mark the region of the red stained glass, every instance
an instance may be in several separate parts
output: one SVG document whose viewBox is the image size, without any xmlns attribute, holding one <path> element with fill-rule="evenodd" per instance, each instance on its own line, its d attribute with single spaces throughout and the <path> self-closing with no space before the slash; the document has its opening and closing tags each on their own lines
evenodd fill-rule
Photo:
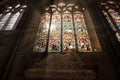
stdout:
<svg viewBox="0 0 120 80">
<path fill-rule="evenodd" d="M 79 53 L 80 52 L 91 52 L 92 50 L 88 34 L 84 19 L 83 13 L 79 11 L 77 11 L 72 14 L 69 10 L 69 9 L 72 10 L 74 5 L 75 4 L 70 4 L 66 5 L 62 3 L 58 4 L 58 6 L 54 5 L 50 6 L 55 8 L 55 10 L 51 15 L 49 14 L 44 15 L 41 19 L 41 21 L 38 32 L 37 33 L 37 38 L 35 42 L 34 52 L 45 52 L 48 46 L 48 52 L 71 52 L 77 48 L 78 48 Z M 63 7 L 66 6 L 68 7 Z M 56 8 L 59 7 L 58 9 Z M 59 12 L 62 11 L 64 12 Z M 51 16 L 51 21 L 50 19 Z M 49 27 L 50 25 L 50 29 Z M 48 45 L 47 43 L 48 41 Z M 62 7 L 64 8 L 61 8 Z"/>
<path fill-rule="evenodd" d="M 52 20 L 51 25 L 50 34 L 49 43 L 48 52 L 60 52 L 61 50 L 61 45 L 60 47 L 61 41 L 61 15 L 59 14 L 53 14 L 52 16 Z"/>
<path fill-rule="evenodd" d="M 72 18 L 72 14 L 68 13 L 70 14 L 64 14 L 62 15 L 63 19 L 63 51 L 66 52 L 70 52 L 74 49 L 76 48 L 75 45 L 75 39 L 73 25 Z"/>
<path fill-rule="evenodd" d="M 82 13 L 74 13 L 74 17 L 75 25 L 77 40 L 78 48 L 79 52 L 88 52 L 92 51 L 92 50 L 89 38 L 88 34 L 84 20 L 84 18 Z"/>
<path fill-rule="evenodd" d="M 48 32 L 50 19 L 50 15 L 49 14 L 45 14 L 41 19 L 41 21 L 37 34 L 37 38 L 35 42 L 34 52 L 45 52 L 47 40 Z"/>
</svg>

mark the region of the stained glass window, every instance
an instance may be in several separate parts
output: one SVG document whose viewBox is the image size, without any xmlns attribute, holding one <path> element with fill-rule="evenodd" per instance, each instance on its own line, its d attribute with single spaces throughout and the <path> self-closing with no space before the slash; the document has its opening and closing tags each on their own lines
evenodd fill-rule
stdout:
<svg viewBox="0 0 120 80">
<path fill-rule="evenodd" d="M 119 29 L 120 29 L 120 17 L 119 13 L 112 9 L 110 9 L 108 10 L 112 17 L 116 23 Z"/>
<path fill-rule="evenodd" d="M 18 12 L 14 14 L 10 19 L 5 29 L 6 30 L 12 30 L 12 29 L 15 24 L 17 20 L 20 15 L 20 13 Z"/>
<path fill-rule="evenodd" d="M 69 51 L 72 51 L 70 50 L 75 48 L 75 39 L 73 25 L 72 14 L 68 13 L 66 13 L 62 15 L 63 23 L 63 34 L 62 32 L 63 36 L 63 51 L 67 52 L 66 51 L 68 52 Z"/>
<path fill-rule="evenodd" d="M 48 37 L 48 33 L 50 20 L 50 14 L 46 13 L 48 14 L 44 14 L 46 15 L 42 16 L 40 26 L 39 24 L 39 28 L 37 34 L 37 38 L 35 42 L 35 44 L 34 51 L 37 52 L 45 52 L 46 48 L 47 41 Z"/>
<path fill-rule="evenodd" d="M 44 51 L 51 52 L 70 52 L 74 50 L 81 52 L 91 52 L 92 50 L 91 44 L 90 41 L 87 30 L 87 26 L 86 26 L 84 18 L 83 13 L 82 11 L 76 11 L 72 12 L 73 8 L 78 9 L 80 8 L 77 5 L 73 4 L 66 4 L 62 2 L 56 5 L 50 5 L 50 7 L 52 11 L 52 13 L 48 13 L 43 16 L 42 15 L 41 21 L 38 32 L 37 33 L 37 38 L 35 42 L 34 52 L 46 52 Z M 48 8 L 44 9 L 46 10 L 50 9 Z"/>
<path fill-rule="evenodd" d="M 74 13 L 74 15 L 75 27 L 77 38 L 78 50 L 81 52 L 87 52 L 92 51 L 92 50 L 89 38 L 86 26 L 84 19 L 83 13 L 81 12 L 77 13 Z"/>
<path fill-rule="evenodd" d="M 0 14 L 0 30 L 13 30 L 14 27 L 15 29 L 15 25 L 20 17 L 20 15 L 22 15 L 24 11 L 24 9 L 28 6 L 24 5 L 22 6 L 19 4 L 15 6 L 13 10 L 13 7 L 11 6 L 7 7 L 4 11 L 4 12 Z"/>
<path fill-rule="evenodd" d="M 0 23 L 0 30 L 1 30 L 7 21 L 11 14 L 12 13 L 8 13 L 6 14 L 5 15 L 1 20 Z"/>
<path fill-rule="evenodd" d="M 51 25 L 50 32 L 49 45 L 49 49 L 48 47 L 49 50 L 47 51 L 52 52 L 60 52 L 61 50 L 61 46 L 60 48 L 61 42 L 61 15 L 59 14 L 53 14 L 52 17 Z"/>
<path fill-rule="evenodd" d="M 102 2 L 100 6 L 102 9 L 102 11 L 105 17 L 110 25 L 110 26 L 115 33 L 116 37 L 118 40 L 119 42 L 120 40 L 120 32 L 119 34 L 120 26 L 120 16 L 119 11 L 118 13 L 119 8 L 117 4 L 117 2 L 111 1 L 107 1 L 103 3 Z"/>
<path fill-rule="evenodd" d="M 114 32 L 115 30 L 116 32 L 116 29 L 113 24 L 108 15 L 105 11 L 102 11 L 105 17 L 110 25 L 110 26 Z"/>
</svg>

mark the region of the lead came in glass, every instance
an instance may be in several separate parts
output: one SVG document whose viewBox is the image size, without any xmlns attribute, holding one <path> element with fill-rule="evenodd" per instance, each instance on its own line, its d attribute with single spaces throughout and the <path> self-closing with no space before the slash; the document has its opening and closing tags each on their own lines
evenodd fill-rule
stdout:
<svg viewBox="0 0 120 80">
<path fill-rule="evenodd" d="M 51 25 L 50 34 L 49 43 L 48 52 L 60 52 L 61 50 L 60 43 L 61 45 L 61 16 L 58 12 L 58 14 L 53 14 L 52 16 L 52 20 Z"/>
<path fill-rule="evenodd" d="M 74 31 L 73 26 L 72 15 L 68 13 L 62 15 L 63 23 L 63 32 L 62 30 L 63 34 L 62 32 L 63 36 L 63 52 L 71 52 L 74 48 L 75 50 L 75 42 Z"/>
<path fill-rule="evenodd" d="M 74 13 L 74 17 L 75 27 L 77 39 L 78 51 L 81 52 L 88 52 L 92 51 L 92 50 L 89 38 L 88 34 L 84 20 L 83 13 L 82 12 L 80 13 Z"/>
<path fill-rule="evenodd" d="M 37 34 L 37 38 L 35 42 L 34 51 L 35 52 L 45 52 L 47 40 L 48 34 L 49 25 L 50 19 L 50 14 L 45 14 L 41 19 L 41 24 L 40 22 L 39 28 Z"/>
</svg>

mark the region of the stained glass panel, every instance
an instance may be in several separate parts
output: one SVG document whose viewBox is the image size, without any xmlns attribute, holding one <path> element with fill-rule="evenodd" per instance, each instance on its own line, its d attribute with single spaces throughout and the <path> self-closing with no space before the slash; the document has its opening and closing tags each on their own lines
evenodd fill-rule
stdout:
<svg viewBox="0 0 120 80">
<path fill-rule="evenodd" d="M 0 31 L 2 29 L 9 17 L 10 17 L 11 13 L 6 13 L 8 14 L 5 14 L 2 18 L 0 22 Z"/>
<path fill-rule="evenodd" d="M 37 38 L 35 42 L 34 52 L 45 52 L 47 40 L 48 34 L 49 25 L 50 21 L 50 14 L 44 14 L 46 15 L 42 16 L 40 26 L 39 24 L 39 28 L 37 34 Z"/>
<path fill-rule="evenodd" d="M 59 14 L 53 14 L 52 17 L 51 27 L 50 32 L 49 45 L 48 52 L 60 52 L 61 50 L 60 43 L 61 45 L 61 15 Z"/>
<path fill-rule="evenodd" d="M 75 49 L 75 39 L 73 26 L 72 15 L 73 14 L 64 14 L 62 15 L 63 23 L 63 34 L 62 32 L 63 36 L 63 51 L 65 52 L 69 52 L 73 49 Z"/>
<path fill-rule="evenodd" d="M 105 11 L 102 11 L 105 17 L 110 25 L 110 26 L 114 32 L 115 31 L 117 30 L 115 28 L 108 15 Z"/>
<path fill-rule="evenodd" d="M 74 11 L 74 13 L 72 13 L 73 11 L 74 4 L 67 4 L 61 3 L 57 5 L 50 5 L 49 7 L 51 8 L 52 12 L 52 13 L 44 15 L 42 18 L 39 28 L 38 32 L 37 33 L 37 38 L 35 42 L 34 52 L 46 52 L 44 51 L 53 52 L 71 52 L 75 50 L 77 51 L 76 48 L 77 48 L 79 52 L 91 52 L 92 50 L 92 49 L 89 38 L 85 23 L 83 16 L 83 15 L 84 14 L 79 11 Z M 78 7 L 80 6 L 75 6 L 76 9 L 80 8 Z M 45 9 L 48 10 L 48 9 L 49 8 Z"/>
<path fill-rule="evenodd" d="M 92 51 L 92 50 L 89 38 L 88 34 L 84 20 L 83 13 L 82 12 L 80 13 L 74 13 L 74 17 L 75 27 L 77 39 L 77 43 L 79 52 L 88 52 Z"/>
<path fill-rule="evenodd" d="M 5 29 L 6 30 L 12 30 L 12 29 L 14 26 L 17 20 L 20 15 L 20 13 L 18 12 L 14 14 L 10 19 Z"/>
<path fill-rule="evenodd" d="M 120 40 L 120 35 L 117 31 L 116 36 L 119 42 Z"/>
<path fill-rule="evenodd" d="M 108 10 L 111 15 L 116 23 L 119 29 L 120 29 L 120 17 L 119 13 L 112 9 L 110 9 Z"/>
</svg>

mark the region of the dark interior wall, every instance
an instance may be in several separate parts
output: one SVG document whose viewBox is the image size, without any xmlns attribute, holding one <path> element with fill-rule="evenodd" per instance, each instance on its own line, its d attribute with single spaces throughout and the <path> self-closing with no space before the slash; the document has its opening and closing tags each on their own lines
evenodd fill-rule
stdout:
<svg viewBox="0 0 120 80">
<path fill-rule="evenodd" d="M 16 36 L 18 33 L 14 31 L 0 31 L 0 78 L 2 78 L 4 73 L 9 60 L 11 55 L 12 55 L 12 52 L 15 46 L 14 46 L 16 42 L 16 37 L 18 36 Z"/>
<path fill-rule="evenodd" d="M 99 26 L 95 26 L 95 28 L 97 32 L 98 37 L 102 48 L 104 50 L 102 51 L 106 53 L 104 54 L 108 54 L 107 55 L 110 59 L 115 68 L 118 75 L 120 74 L 120 67 L 119 69 L 120 63 L 119 65 L 120 57 L 120 53 L 119 48 L 120 50 L 120 44 L 117 39 L 115 33 L 111 28 L 109 24 L 105 18 L 105 17 L 102 13 L 100 7 L 97 5 L 100 5 L 96 2 L 92 3 L 94 4 L 88 5 L 91 6 L 89 10 L 90 10 L 89 12 L 93 13 L 90 15 L 94 17 L 92 19 L 94 20 L 94 24 Z"/>
<path fill-rule="evenodd" d="M 94 17 L 90 16 L 89 10 L 87 8 L 84 12 L 84 16 L 87 28 L 89 37 L 90 37 L 91 43 L 91 44 L 93 51 L 97 52 L 101 52 L 102 51 L 101 46 L 99 42 L 99 38 L 97 36 L 96 32 L 94 28 L 96 28 L 94 27 L 99 25 L 94 25 L 92 19 Z"/>
<path fill-rule="evenodd" d="M 33 8 L 31 12 L 33 14 L 29 15 L 31 16 L 28 21 L 28 24 L 25 26 L 23 26 L 27 28 L 24 29 L 23 27 L 22 31 L 23 35 L 22 33 L 21 38 L 19 42 L 18 43 L 16 51 L 15 49 L 15 54 L 16 54 L 14 58 L 12 68 L 11 67 L 10 72 L 8 76 L 9 76 L 8 79 L 9 80 L 17 80 L 21 79 L 23 80 L 26 78 L 22 75 L 24 75 L 24 71 L 28 66 L 29 68 L 29 66 L 32 62 L 32 58 L 31 56 L 33 53 L 32 54 L 34 45 L 36 39 L 36 35 L 38 30 L 39 22 L 40 24 L 40 19 L 41 15 L 38 9 L 34 6 L 31 7 Z M 20 76 L 14 76 L 18 74 Z"/>
<path fill-rule="evenodd" d="M 33 40 L 35 36 L 30 35 L 33 34 L 30 32 L 35 31 L 35 27 L 33 26 L 37 26 L 34 24 L 36 24 L 35 22 L 39 23 L 35 20 L 37 20 L 36 17 L 35 17 L 33 16 L 32 18 L 32 13 L 34 13 L 31 11 L 35 10 L 33 8 L 35 7 L 29 6 L 25 11 L 17 26 L 15 30 L 5 31 L 0 31 L 0 79 L 2 80 L 3 77 L 3 80 L 6 80 L 7 77 L 5 76 L 9 76 L 8 75 L 12 66 L 14 59 L 15 61 L 15 57 L 19 52 L 20 54 L 24 51 L 30 49 L 31 48 L 25 45 L 24 44 L 26 43 L 21 43 L 24 45 L 20 48 L 23 50 L 19 50 L 22 52 L 17 51 L 19 47 L 22 44 L 19 42 L 22 42 L 24 34 L 24 33 L 28 33 L 28 37 L 27 36 L 25 42 L 26 40 L 29 41 L 30 41 L 30 39 L 28 39 L 29 36 L 33 37 Z M 26 30 L 27 26 L 30 27 L 32 26 L 33 27 L 28 29 L 30 30 Z M 19 66 L 17 67 L 21 66 L 17 64 L 22 64 L 20 63 L 15 64 Z M 32 23 L 31 24 L 28 25 L 28 23 Z M 27 45 L 29 45 L 29 42 L 28 43 Z M 33 17 L 35 18 L 33 20 Z M 27 47 L 28 49 L 26 49 Z M 25 51 L 24 53 L 26 53 Z M 32 19 L 32 22 L 31 21 Z"/>
</svg>

